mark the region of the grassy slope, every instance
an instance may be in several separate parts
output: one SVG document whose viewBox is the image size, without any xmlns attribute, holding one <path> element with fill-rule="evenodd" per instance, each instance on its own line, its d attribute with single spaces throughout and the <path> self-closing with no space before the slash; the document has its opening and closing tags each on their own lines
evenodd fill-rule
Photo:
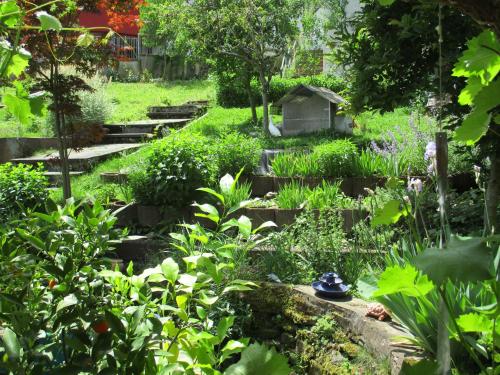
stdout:
<svg viewBox="0 0 500 375">
<path fill-rule="evenodd" d="M 107 87 L 107 92 L 111 100 L 115 103 L 116 107 L 113 115 L 109 122 L 121 122 L 147 119 L 146 114 L 148 106 L 163 105 L 179 105 L 192 100 L 213 100 L 215 97 L 215 88 L 211 81 L 194 80 L 186 82 L 178 81 L 163 83 L 112 83 Z"/>
<path fill-rule="evenodd" d="M 115 104 L 115 110 L 108 122 L 122 122 L 147 119 L 146 115 L 147 107 L 155 105 L 163 105 L 167 103 L 174 105 L 182 104 L 190 100 L 213 100 L 215 97 L 215 88 L 213 82 L 206 80 L 195 80 L 187 82 L 179 81 L 164 83 L 125 83 L 113 82 L 107 85 L 106 90 L 109 97 Z M 26 126 L 20 125 L 4 108 L 0 110 L 0 138 L 7 137 L 41 137 L 48 136 L 45 126 L 45 118 L 36 119 L 32 126 Z"/>
</svg>

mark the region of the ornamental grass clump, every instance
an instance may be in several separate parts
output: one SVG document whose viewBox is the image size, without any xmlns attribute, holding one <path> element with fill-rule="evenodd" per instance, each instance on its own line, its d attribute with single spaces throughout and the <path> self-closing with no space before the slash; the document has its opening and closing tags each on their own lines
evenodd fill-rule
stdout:
<svg viewBox="0 0 500 375">
<path fill-rule="evenodd" d="M 354 201 L 350 198 L 345 196 L 340 187 L 342 181 L 338 181 L 332 184 L 325 181 L 323 181 L 321 186 L 319 186 L 311 190 L 307 198 L 307 207 L 313 209 L 339 208 L 343 209 L 348 208 L 352 208 L 354 205 Z"/>
<path fill-rule="evenodd" d="M 273 173 L 278 177 L 317 176 L 321 176 L 319 165 L 315 162 L 310 153 L 302 152 L 297 153 L 284 153 L 276 155 L 271 164 Z"/>
<path fill-rule="evenodd" d="M 311 192 L 310 188 L 306 187 L 302 185 L 296 181 L 292 181 L 291 183 L 287 184 L 281 188 L 276 197 L 276 201 L 279 207 L 283 209 L 297 209 L 302 207 L 306 203 L 307 199 Z"/>
<path fill-rule="evenodd" d="M 315 146 L 311 155 L 314 164 L 317 165 L 322 176 L 335 177 L 348 177 L 353 176 L 354 169 L 353 168 L 354 162 L 358 154 L 357 146 L 349 140 L 345 139 L 346 140 L 337 140 Z"/>
</svg>

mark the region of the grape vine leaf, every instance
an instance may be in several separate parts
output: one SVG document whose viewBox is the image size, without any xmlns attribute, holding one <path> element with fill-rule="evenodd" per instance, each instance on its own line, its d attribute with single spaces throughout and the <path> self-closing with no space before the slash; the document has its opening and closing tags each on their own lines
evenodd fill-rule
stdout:
<svg viewBox="0 0 500 375">
<path fill-rule="evenodd" d="M 8 110 L 21 124 L 25 125 L 29 125 L 31 122 L 31 110 L 30 101 L 27 99 L 18 97 L 14 95 L 10 94 L 4 94 L 3 101 L 6 106 Z"/>
<path fill-rule="evenodd" d="M 427 275 L 435 283 L 440 285 L 449 280 L 456 282 L 475 282 L 491 279 L 490 267 L 493 261 L 493 250 L 487 246 L 485 239 L 472 237 L 464 238 L 452 235 L 445 249 L 429 248 L 415 257 L 414 264 Z"/>
<path fill-rule="evenodd" d="M 469 78 L 466 86 L 461 92 L 458 99 L 459 104 L 464 105 L 472 105 L 475 97 L 484 87 L 479 77 L 473 77 Z"/>
<path fill-rule="evenodd" d="M 465 332 L 488 332 L 492 331 L 493 327 L 493 320 L 487 317 L 486 315 L 477 313 L 468 313 L 470 314 L 465 314 L 458 316 L 457 323 L 461 329 Z"/>
<path fill-rule="evenodd" d="M 285 375 L 290 374 L 291 370 L 287 362 L 287 358 L 277 352 L 274 348 L 270 349 L 265 345 L 257 343 L 254 343 L 244 350 L 239 361 L 228 368 L 224 373 L 224 375 L 249 375 L 262 374 Z"/>
<path fill-rule="evenodd" d="M 62 25 L 60 21 L 55 17 L 49 14 L 45 11 L 40 11 L 36 13 L 36 17 L 39 19 L 42 32 L 43 31 L 53 30 L 57 32 L 58 32 L 62 30 Z"/>
<path fill-rule="evenodd" d="M 371 226 L 374 227 L 381 225 L 389 225 L 397 223 L 402 216 L 406 216 L 408 214 L 408 210 L 406 208 L 400 209 L 401 204 L 399 200 L 391 200 L 386 203 L 382 208 L 377 209 L 373 218 L 371 222 Z"/>
<path fill-rule="evenodd" d="M 9 27 L 14 27 L 18 22 L 21 16 L 19 7 L 14 0 L 10 1 L 2 2 L 0 6 L 0 23 L 2 23 Z"/>
<path fill-rule="evenodd" d="M 491 30 L 485 30 L 478 36 L 472 39 L 468 43 L 468 48 L 463 54 L 455 65 L 453 71 L 453 75 L 459 77 L 465 77 L 478 76 L 483 84 L 490 83 L 500 71 L 500 42 Z"/>
<path fill-rule="evenodd" d="M 477 111 L 473 111 L 468 114 L 460 126 L 456 129 L 455 133 L 454 138 L 457 141 L 466 143 L 468 145 L 473 145 L 486 133 L 491 120 L 491 114 L 484 112 Z"/>
<path fill-rule="evenodd" d="M 378 282 L 378 289 L 371 296 L 376 297 L 397 293 L 401 293 L 408 296 L 415 297 L 419 297 L 427 294 L 434 288 L 434 284 L 430 281 L 426 275 L 419 275 L 419 271 L 410 265 L 405 265 L 404 268 L 397 265 L 395 266 L 389 267 L 382 273 Z"/>
</svg>

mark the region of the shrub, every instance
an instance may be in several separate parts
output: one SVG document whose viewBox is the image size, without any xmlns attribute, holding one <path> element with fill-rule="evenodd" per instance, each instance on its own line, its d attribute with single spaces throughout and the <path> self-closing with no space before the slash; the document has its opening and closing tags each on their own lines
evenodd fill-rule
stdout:
<svg viewBox="0 0 500 375">
<path fill-rule="evenodd" d="M 192 202 L 198 195 L 196 189 L 202 186 L 210 186 L 215 180 L 217 172 L 217 164 L 206 138 L 195 134 L 182 134 L 158 142 L 153 145 L 152 152 L 147 161 L 146 170 L 134 173 L 131 179 L 132 190 L 137 201 L 143 204 L 170 206 L 181 208 Z"/>
<path fill-rule="evenodd" d="M 10 163 L 0 165 L 0 221 L 19 214 L 23 208 L 34 208 L 39 205 L 44 203 L 48 196 L 48 181 L 44 175 L 44 171 L 42 166 L 35 167 L 22 164 L 15 166 Z"/>
<path fill-rule="evenodd" d="M 219 172 L 219 176 L 222 176 L 226 174 L 236 175 L 244 167 L 244 173 L 251 174 L 258 165 L 262 153 L 262 149 L 258 139 L 246 136 L 234 132 L 228 134 L 214 145 L 214 151 L 217 155 Z"/>
<path fill-rule="evenodd" d="M 348 140 L 335 140 L 335 141 L 318 145 L 314 147 L 313 152 L 311 156 L 315 163 L 317 163 L 323 176 L 340 177 L 345 177 L 352 176 L 354 172 L 353 166 L 355 158 L 357 157 L 357 148 L 355 144 Z"/>
<path fill-rule="evenodd" d="M 270 87 L 270 101 L 274 102 L 280 99 L 291 89 L 300 84 L 306 84 L 320 87 L 324 87 L 336 92 L 344 91 L 345 87 L 345 83 L 339 78 L 334 76 L 318 75 L 316 76 L 311 76 L 295 78 L 288 78 L 274 77 L 271 82 Z M 224 77 L 218 77 L 217 82 L 216 93 L 217 103 L 223 107 L 249 107 L 248 95 L 240 83 L 239 85 L 239 80 L 231 79 Z M 253 80 L 251 85 L 254 98 L 256 103 L 261 104 L 262 100 L 260 90 L 260 84 L 257 80 Z"/>
</svg>

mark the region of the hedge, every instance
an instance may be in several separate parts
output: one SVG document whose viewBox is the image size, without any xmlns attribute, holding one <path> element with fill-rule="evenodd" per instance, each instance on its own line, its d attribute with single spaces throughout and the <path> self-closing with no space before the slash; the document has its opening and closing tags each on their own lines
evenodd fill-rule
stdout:
<svg viewBox="0 0 500 375">
<path fill-rule="evenodd" d="M 347 86 L 339 77 L 322 75 L 312 76 L 294 78 L 287 78 L 275 77 L 271 80 L 270 91 L 270 102 L 275 102 L 282 98 L 286 93 L 299 84 L 305 84 L 327 88 L 337 93 L 344 90 Z M 249 107 L 248 95 L 245 90 L 238 80 L 233 77 L 219 76 L 217 80 L 216 95 L 218 104 L 223 107 L 229 108 L 234 107 Z M 260 84 L 256 78 L 251 83 L 252 93 L 258 106 L 262 104 L 260 88 Z"/>
</svg>

